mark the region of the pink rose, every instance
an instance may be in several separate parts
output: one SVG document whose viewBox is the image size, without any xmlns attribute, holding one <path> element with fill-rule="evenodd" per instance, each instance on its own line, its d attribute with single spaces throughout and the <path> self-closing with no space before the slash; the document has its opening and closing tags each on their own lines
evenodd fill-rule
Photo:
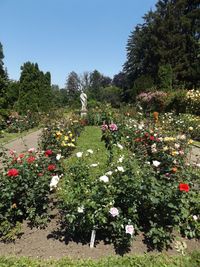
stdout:
<svg viewBox="0 0 200 267">
<path fill-rule="evenodd" d="M 125 228 L 126 233 L 132 235 L 133 235 L 134 231 L 134 229 L 133 225 L 126 225 Z"/>
<path fill-rule="evenodd" d="M 119 212 L 117 208 L 113 207 L 111 208 L 110 208 L 109 212 L 113 218 L 114 217 L 115 217 L 119 215 Z"/>
<path fill-rule="evenodd" d="M 101 127 L 102 132 L 103 131 L 106 131 L 108 129 L 108 125 L 107 124 L 103 124 Z"/>
<path fill-rule="evenodd" d="M 113 123 L 109 125 L 109 129 L 112 131 L 117 131 L 118 129 L 117 125 Z"/>
</svg>

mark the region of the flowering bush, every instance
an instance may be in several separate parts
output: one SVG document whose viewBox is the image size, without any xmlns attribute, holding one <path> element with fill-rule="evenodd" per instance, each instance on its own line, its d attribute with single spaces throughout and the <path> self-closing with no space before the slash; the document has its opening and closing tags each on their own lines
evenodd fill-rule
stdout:
<svg viewBox="0 0 200 267">
<path fill-rule="evenodd" d="M 39 116 L 38 114 L 27 111 L 27 114 L 23 116 L 16 113 L 11 114 L 6 121 L 6 131 L 10 133 L 22 132 L 38 126 L 39 122 Z"/>
<path fill-rule="evenodd" d="M 55 155 L 59 153 L 63 156 L 65 157 L 71 154 L 72 151 L 74 150 L 76 141 L 76 136 L 74 131 L 72 134 L 72 130 L 69 130 L 69 126 L 63 123 L 53 123 L 47 127 L 44 128 L 40 141 L 40 146 L 43 150 L 47 150 L 52 149 L 55 153 Z"/>
<path fill-rule="evenodd" d="M 31 148 L 28 152 L 17 155 L 14 151 L 11 151 L 11 157 L 7 158 L 5 154 L 2 159 L 3 168 L 0 172 L 0 185 L 1 189 L 0 200 L 0 237 L 5 240 L 8 239 L 14 239 L 17 232 L 14 230 L 19 228 L 19 224 L 25 219 L 33 226 L 45 225 L 49 217 L 47 211 L 49 199 L 50 183 L 51 176 L 59 172 L 59 170 L 55 165 L 51 165 L 51 159 L 42 152 L 37 152 Z M 54 166 L 54 168 L 50 168 L 50 166 Z"/>
<path fill-rule="evenodd" d="M 111 123 L 108 125 L 104 123 L 101 127 L 102 133 L 101 141 L 103 141 L 105 142 L 105 146 L 109 152 L 109 162 L 111 162 L 113 157 L 113 146 L 117 144 L 120 140 L 120 135 L 117 124 Z"/>
<path fill-rule="evenodd" d="M 164 110 L 165 109 L 167 93 L 160 91 L 157 91 L 153 92 L 144 92 L 138 95 L 136 99 L 138 101 L 145 111 L 156 111 L 160 112 Z"/>
<path fill-rule="evenodd" d="M 196 90 L 192 89 L 194 90 L 189 90 L 186 95 L 187 107 L 186 109 L 188 113 L 199 115 L 200 115 L 200 90 Z"/>
</svg>

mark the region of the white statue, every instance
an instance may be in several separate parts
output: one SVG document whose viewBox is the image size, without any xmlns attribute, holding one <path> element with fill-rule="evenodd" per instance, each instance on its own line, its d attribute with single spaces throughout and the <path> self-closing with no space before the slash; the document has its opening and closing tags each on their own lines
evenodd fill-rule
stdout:
<svg viewBox="0 0 200 267">
<path fill-rule="evenodd" d="M 82 106 L 81 111 L 84 111 L 82 112 L 87 111 L 87 96 L 83 91 L 80 95 L 80 98 Z"/>
</svg>

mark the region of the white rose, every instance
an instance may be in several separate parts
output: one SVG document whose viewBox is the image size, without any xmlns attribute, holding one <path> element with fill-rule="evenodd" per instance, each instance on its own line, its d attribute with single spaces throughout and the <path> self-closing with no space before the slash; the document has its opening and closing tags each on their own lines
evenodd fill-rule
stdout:
<svg viewBox="0 0 200 267">
<path fill-rule="evenodd" d="M 61 154 L 57 154 L 56 156 L 56 160 L 60 160 L 61 156 Z"/>
<path fill-rule="evenodd" d="M 156 168 L 157 167 L 161 164 L 159 161 L 155 160 L 154 159 L 153 164 Z"/>
<path fill-rule="evenodd" d="M 55 188 L 56 188 L 58 183 L 60 179 L 58 175 L 56 175 L 52 177 L 50 184 L 50 191 L 51 191 Z"/>
<path fill-rule="evenodd" d="M 83 154 L 83 152 L 77 152 L 76 155 L 78 158 L 81 158 Z"/>
<path fill-rule="evenodd" d="M 105 175 L 104 175 L 100 177 L 99 180 L 105 182 L 105 183 L 109 182 L 109 178 Z"/>
<path fill-rule="evenodd" d="M 125 171 L 123 167 L 122 166 L 118 166 L 117 169 L 118 171 L 123 172 Z"/>
<path fill-rule="evenodd" d="M 93 154 L 93 150 L 92 149 L 88 149 L 87 152 L 91 154 Z"/>
</svg>

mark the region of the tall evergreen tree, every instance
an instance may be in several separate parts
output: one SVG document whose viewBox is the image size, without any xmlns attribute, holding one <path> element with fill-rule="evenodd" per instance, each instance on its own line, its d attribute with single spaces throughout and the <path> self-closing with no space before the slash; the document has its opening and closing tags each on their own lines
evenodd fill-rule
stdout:
<svg viewBox="0 0 200 267">
<path fill-rule="evenodd" d="M 71 104 L 75 101 L 77 100 L 81 86 L 80 79 L 78 75 L 75 71 L 71 71 L 73 72 L 70 72 L 67 78 L 66 85 L 66 89 L 68 93 L 68 96 L 69 104 Z"/>
</svg>

